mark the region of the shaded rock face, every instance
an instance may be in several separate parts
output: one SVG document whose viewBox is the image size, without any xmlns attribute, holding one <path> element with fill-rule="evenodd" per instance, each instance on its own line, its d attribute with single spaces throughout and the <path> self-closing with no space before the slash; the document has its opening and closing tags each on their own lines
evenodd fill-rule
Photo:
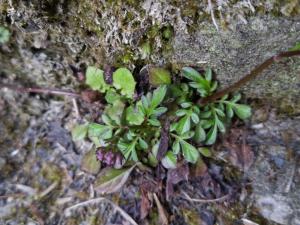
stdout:
<svg viewBox="0 0 300 225">
<path fill-rule="evenodd" d="M 249 172 L 249 176 L 252 179 L 253 197 L 256 206 L 264 217 L 271 221 L 281 224 L 288 224 L 295 225 L 299 224 L 300 193 L 299 188 L 300 183 L 299 176 L 300 138 L 299 133 L 300 122 L 299 118 L 276 118 L 273 114 L 268 120 L 262 123 L 252 124 L 256 134 L 250 137 L 250 138 L 257 147 L 257 158 L 255 163 Z"/>
<path fill-rule="evenodd" d="M 236 24 L 235 30 L 231 31 L 223 31 L 217 32 L 214 26 L 205 22 L 193 35 L 181 33 L 177 33 L 174 40 L 174 54 L 172 58 L 173 62 L 189 64 L 197 64 L 212 67 L 216 72 L 217 78 L 222 86 L 228 85 L 241 78 L 265 60 L 281 51 L 285 51 L 299 41 L 300 33 L 300 19 L 294 19 L 267 17 L 250 18 L 247 24 Z M 272 66 L 261 74 L 260 77 L 243 88 L 244 94 L 251 98 L 267 98 L 277 103 L 279 108 L 283 108 L 280 102 L 283 98 L 287 104 L 293 105 L 298 113 L 300 109 L 299 93 L 300 81 L 300 58 L 296 57 L 292 59 L 284 60 Z"/>
</svg>

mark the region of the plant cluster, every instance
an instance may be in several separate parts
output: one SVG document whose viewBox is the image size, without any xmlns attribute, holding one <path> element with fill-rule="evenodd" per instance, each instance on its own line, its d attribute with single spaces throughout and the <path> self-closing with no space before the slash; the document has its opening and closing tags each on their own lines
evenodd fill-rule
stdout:
<svg viewBox="0 0 300 225">
<path fill-rule="evenodd" d="M 149 80 L 155 81 L 156 88 L 138 98 L 135 94 L 136 82 L 131 72 L 125 68 L 120 68 L 113 72 L 111 84 L 106 83 L 104 72 L 96 67 L 88 67 L 86 73 L 86 84 L 93 90 L 103 93 L 107 104 L 101 116 L 101 123 L 88 123 L 76 126 L 72 132 L 73 138 L 77 140 L 88 137 L 101 152 L 99 160 L 103 159 L 107 151 L 110 159 L 108 165 L 112 166 L 113 154 L 118 155 L 118 165 L 120 160 L 119 154 L 121 153 L 125 161 L 141 162 L 151 166 L 156 166 L 160 160 L 165 168 L 175 168 L 178 160 L 184 158 L 187 162 L 196 163 L 201 154 L 205 156 L 210 154 L 209 149 L 205 147 L 215 143 L 218 133 L 224 133 L 234 115 L 242 119 L 248 118 L 252 114 L 249 106 L 237 103 L 242 97 L 238 94 L 231 96 L 227 95 L 216 101 L 203 105 L 195 104 L 197 99 L 212 95 L 217 89 L 217 81 L 213 80 L 211 69 L 207 69 L 203 75 L 191 67 L 186 67 L 182 69 L 183 80 L 179 83 L 171 83 L 170 73 L 162 69 L 152 69 Z"/>
</svg>

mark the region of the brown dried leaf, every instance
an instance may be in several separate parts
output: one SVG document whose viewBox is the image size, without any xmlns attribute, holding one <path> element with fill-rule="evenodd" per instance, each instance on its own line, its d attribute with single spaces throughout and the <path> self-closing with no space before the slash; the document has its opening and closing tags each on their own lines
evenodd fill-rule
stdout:
<svg viewBox="0 0 300 225">
<path fill-rule="evenodd" d="M 245 131 L 244 131 L 240 129 L 232 129 L 230 133 L 231 133 L 229 138 L 225 141 L 224 145 L 229 151 L 229 159 L 233 165 L 238 167 L 239 168 L 244 171 L 247 171 L 253 163 L 254 161 L 254 154 L 251 148 L 246 142 L 246 138 Z"/>
<path fill-rule="evenodd" d="M 168 170 L 167 176 L 166 189 L 166 198 L 168 202 L 170 198 L 174 193 L 174 188 L 173 186 L 181 181 L 186 180 L 188 180 L 189 172 L 189 168 L 187 164 L 183 164 L 181 165 L 175 169 L 172 169 Z"/>
<path fill-rule="evenodd" d="M 154 193 L 153 195 L 155 202 L 157 206 L 159 217 L 159 221 L 161 225 L 168 225 L 168 216 L 166 212 L 160 202 L 156 194 Z"/>
</svg>

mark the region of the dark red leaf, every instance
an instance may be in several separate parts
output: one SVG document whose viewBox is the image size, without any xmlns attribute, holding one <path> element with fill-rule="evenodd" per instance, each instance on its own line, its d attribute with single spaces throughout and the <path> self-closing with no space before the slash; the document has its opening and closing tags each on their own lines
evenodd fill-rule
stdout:
<svg viewBox="0 0 300 225">
<path fill-rule="evenodd" d="M 169 133 L 170 123 L 168 119 L 164 122 L 161 132 L 160 142 L 157 155 L 157 160 L 160 161 L 165 155 L 168 149 L 169 145 L 168 146 L 169 138 Z"/>
<path fill-rule="evenodd" d="M 115 67 L 109 65 L 105 65 L 104 68 L 104 79 L 107 84 L 112 84 L 113 82 L 113 74 L 116 69 Z"/>
</svg>

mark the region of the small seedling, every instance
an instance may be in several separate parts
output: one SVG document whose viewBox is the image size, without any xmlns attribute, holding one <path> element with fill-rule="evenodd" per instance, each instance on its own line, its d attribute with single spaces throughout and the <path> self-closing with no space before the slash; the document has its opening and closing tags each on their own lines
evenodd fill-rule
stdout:
<svg viewBox="0 0 300 225">
<path fill-rule="evenodd" d="M 73 130 L 73 138 L 77 140 L 88 137 L 102 153 L 97 154 L 99 160 L 103 161 L 105 154 L 109 155 L 109 163 L 105 164 L 112 166 L 114 159 L 119 158 L 121 153 L 125 161 L 141 162 L 154 167 L 161 161 L 166 168 L 175 168 L 178 159 L 182 158 L 191 163 L 196 163 L 203 151 L 203 146 L 215 144 L 218 133 L 224 133 L 231 120 L 235 115 L 241 119 L 247 119 L 252 114 L 249 106 L 237 103 L 241 97 L 238 93 L 230 98 L 227 94 L 219 100 L 203 105 L 195 104 L 195 99 L 211 96 L 217 89 L 217 81 L 213 80 L 211 68 L 202 75 L 192 67 L 184 67 L 181 74 L 186 78 L 186 82 L 166 85 L 160 85 L 155 89 L 135 100 L 134 96 L 136 83 L 133 76 L 127 68 L 120 68 L 112 74 L 112 84 L 106 84 L 103 71 L 94 67 L 88 67 L 86 73 L 86 84 L 95 91 L 99 91 L 105 95 L 106 105 L 101 117 L 102 123 L 92 123 L 76 126 Z M 171 82 L 170 74 L 165 72 L 161 73 L 157 70 L 155 82 L 155 87 L 161 79 L 164 84 L 167 77 Z M 206 149 L 205 154 L 208 154 Z"/>
</svg>

